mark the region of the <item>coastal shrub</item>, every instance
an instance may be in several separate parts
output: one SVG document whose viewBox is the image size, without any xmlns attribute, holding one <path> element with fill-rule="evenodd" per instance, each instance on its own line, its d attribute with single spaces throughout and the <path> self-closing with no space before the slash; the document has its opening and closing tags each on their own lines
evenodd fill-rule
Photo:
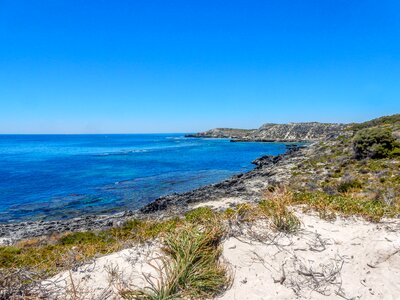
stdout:
<svg viewBox="0 0 400 300">
<path fill-rule="evenodd" d="M 397 147 L 393 149 L 390 153 L 390 157 L 400 157 L 400 147 Z"/>
<path fill-rule="evenodd" d="M 121 227 L 117 227 L 110 229 L 112 236 L 117 240 L 123 240 L 121 241 L 129 240 L 137 242 L 142 242 L 151 239 L 155 238 L 161 234 L 174 230 L 183 221 L 179 218 L 173 218 L 159 221 L 134 219 L 128 221 Z"/>
<path fill-rule="evenodd" d="M 201 207 L 194 209 L 186 213 L 185 216 L 186 221 L 188 221 L 194 223 L 202 223 L 211 221 L 215 218 L 215 214 L 213 210 L 211 208 L 207 207 Z"/>
<path fill-rule="evenodd" d="M 340 183 L 337 188 L 338 192 L 343 193 L 345 193 L 355 189 L 359 189 L 362 187 L 362 183 L 358 180 L 347 180 Z"/>
<path fill-rule="evenodd" d="M 13 266 L 16 262 L 16 258 L 21 252 L 21 251 L 18 247 L 10 246 L 2 246 L 4 247 L 0 247 L 0 266 L 4 266 L 9 267 Z"/>
<path fill-rule="evenodd" d="M 97 232 L 99 233 L 91 232 L 76 232 L 70 233 L 60 238 L 59 243 L 63 245 L 75 245 L 95 243 L 104 242 L 111 242 L 112 237 L 108 232 L 102 231 L 104 232 Z"/>
<path fill-rule="evenodd" d="M 389 129 L 381 128 L 369 128 L 358 131 L 353 140 L 353 148 L 355 155 L 356 159 L 371 158 L 377 159 L 380 158 L 385 158 L 397 154 L 400 147 L 399 143 L 396 140 L 392 133 Z"/>
</svg>

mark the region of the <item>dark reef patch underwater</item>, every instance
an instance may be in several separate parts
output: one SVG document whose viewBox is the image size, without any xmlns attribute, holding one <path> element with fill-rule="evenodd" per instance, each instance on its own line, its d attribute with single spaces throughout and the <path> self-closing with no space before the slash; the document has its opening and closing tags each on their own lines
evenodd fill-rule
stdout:
<svg viewBox="0 0 400 300">
<path fill-rule="evenodd" d="M 232 143 L 224 139 L 204 139 L 184 138 L 182 134 L 133 134 L 131 135 L 0 135 L 0 223 L 33 220 L 50 220 L 70 218 L 87 214 L 113 213 L 120 211 L 137 209 L 157 198 L 166 194 L 183 192 L 225 179 L 232 175 L 252 169 L 251 161 L 263 155 L 277 155 L 285 152 L 286 146 L 282 143 Z"/>
</svg>

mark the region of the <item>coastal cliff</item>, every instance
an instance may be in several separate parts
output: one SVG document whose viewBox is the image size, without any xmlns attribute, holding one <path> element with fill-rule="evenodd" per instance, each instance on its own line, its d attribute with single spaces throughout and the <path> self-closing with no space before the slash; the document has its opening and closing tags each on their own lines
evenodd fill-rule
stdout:
<svg viewBox="0 0 400 300">
<path fill-rule="evenodd" d="M 234 141 L 259 141 L 272 142 L 276 141 L 285 142 L 294 142 L 317 141 L 332 137 L 336 137 L 343 134 L 348 125 L 345 124 L 335 123 L 304 122 L 302 123 L 293 123 L 281 124 L 267 123 L 263 125 L 258 129 L 249 129 L 251 130 L 241 129 L 218 128 L 199 133 L 186 135 L 187 137 L 208 138 L 228 138 Z"/>
</svg>

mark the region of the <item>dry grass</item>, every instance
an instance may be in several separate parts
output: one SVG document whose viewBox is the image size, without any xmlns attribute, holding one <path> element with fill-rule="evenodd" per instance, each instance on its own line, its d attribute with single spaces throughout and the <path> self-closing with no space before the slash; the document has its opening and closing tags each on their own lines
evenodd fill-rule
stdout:
<svg viewBox="0 0 400 300">
<path fill-rule="evenodd" d="M 289 209 L 289 207 L 293 198 L 293 194 L 285 189 L 283 188 L 276 188 L 265 193 L 265 199 L 259 203 L 259 206 L 264 213 L 270 218 L 273 226 L 276 230 L 288 233 L 292 233 L 297 231 L 300 227 L 301 223 L 297 216 Z"/>
<path fill-rule="evenodd" d="M 11 268 L 9 269 L 0 269 L 0 300 L 7 300 L 11 299 L 15 300 L 32 299 L 39 299 L 35 295 L 34 286 L 33 288 L 32 284 L 38 276 L 37 272 L 26 268 Z"/>
<path fill-rule="evenodd" d="M 264 193 L 264 200 L 260 201 L 258 205 L 254 204 L 239 204 L 235 209 L 229 208 L 224 212 L 225 218 L 239 222 L 253 222 L 262 219 L 267 219 L 276 230 L 290 233 L 296 231 L 300 226 L 300 222 L 292 210 L 294 207 L 299 206 L 305 211 L 312 210 L 318 212 L 320 217 L 324 219 L 334 219 L 336 215 L 347 216 L 359 216 L 369 221 L 378 222 L 385 217 L 396 217 L 400 215 L 400 206 L 397 204 L 389 204 L 384 201 L 365 198 L 361 197 L 357 197 L 350 193 L 344 193 L 336 195 L 330 195 L 326 193 L 318 191 L 314 192 L 293 192 L 284 187 L 275 187 Z"/>
<path fill-rule="evenodd" d="M 336 214 L 339 214 L 343 216 L 360 216 L 369 221 L 378 222 L 384 217 L 397 217 L 400 213 L 400 207 L 390 205 L 378 200 L 371 200 L 360 197 L 355 197 L 351 195 L 331 195 L 321 192 L 304 192 L 302 193 L 295 193 L 291 202 L 291 205 L 298 205 L 300 204 L 305 205 L 305 209 L 312 209 L 318 212 L 321 218 L 328 219 L 335 218 Z"/>
<path fill-rule="evenodd" d="M 293 194 L 284 188 L 277 187 L 279 188 L 274 188 L 264 194 L 264 199 L 257 204 L 241 204 L 233 208 L 227 209 L 224 213 L 225 218 L 231 222 L 235 222 L 236 224 L 244 222 L 247 223 L 251 223 L 257 221 L 264 220 L 269 223 L 270 227 L 278 231 L 286 233 L 294 233 L 299 229 L 301 224 L 299 219 L 291 210 L 290 205 L 292 204 Z"/>
</svg>

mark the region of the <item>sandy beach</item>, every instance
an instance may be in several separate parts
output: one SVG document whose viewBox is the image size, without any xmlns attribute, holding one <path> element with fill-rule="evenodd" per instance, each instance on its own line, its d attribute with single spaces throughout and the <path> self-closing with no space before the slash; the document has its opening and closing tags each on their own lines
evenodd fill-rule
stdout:
<svg viewBox="0 0 400 300">
<path fill-rule="evenodd" d="M 222 258 L 229 266 L 233 280 L 230 288 L 217 299 L 350 299 L 397 299 L 400 294 L 400 220 L 388 219 L 376 224 L 356 218 L 339 218 L 331 222 L 323 220 L 313 213 L 302 213 L 299 209 L 296 213 L 302 223 L 300 231 L 292 235 L 280 233 L 272 230 L 262 223 L 241 227 L 241 234 L 236 233 L 224 239 Z M 79 292 L 81 299 L 122 299 L 117 292 L 124 288 L 142 288 L 150 286 L 145 277 L 155 282 L 158 275 L 154 266 L 158 265 L 159 244 L 156 240 L 96 259 L 92 262 L 62 273 L 42 283 L 45 290 L 52 290 L 55 299 L 73 299 L 73 289 Z"/>
</svg>

